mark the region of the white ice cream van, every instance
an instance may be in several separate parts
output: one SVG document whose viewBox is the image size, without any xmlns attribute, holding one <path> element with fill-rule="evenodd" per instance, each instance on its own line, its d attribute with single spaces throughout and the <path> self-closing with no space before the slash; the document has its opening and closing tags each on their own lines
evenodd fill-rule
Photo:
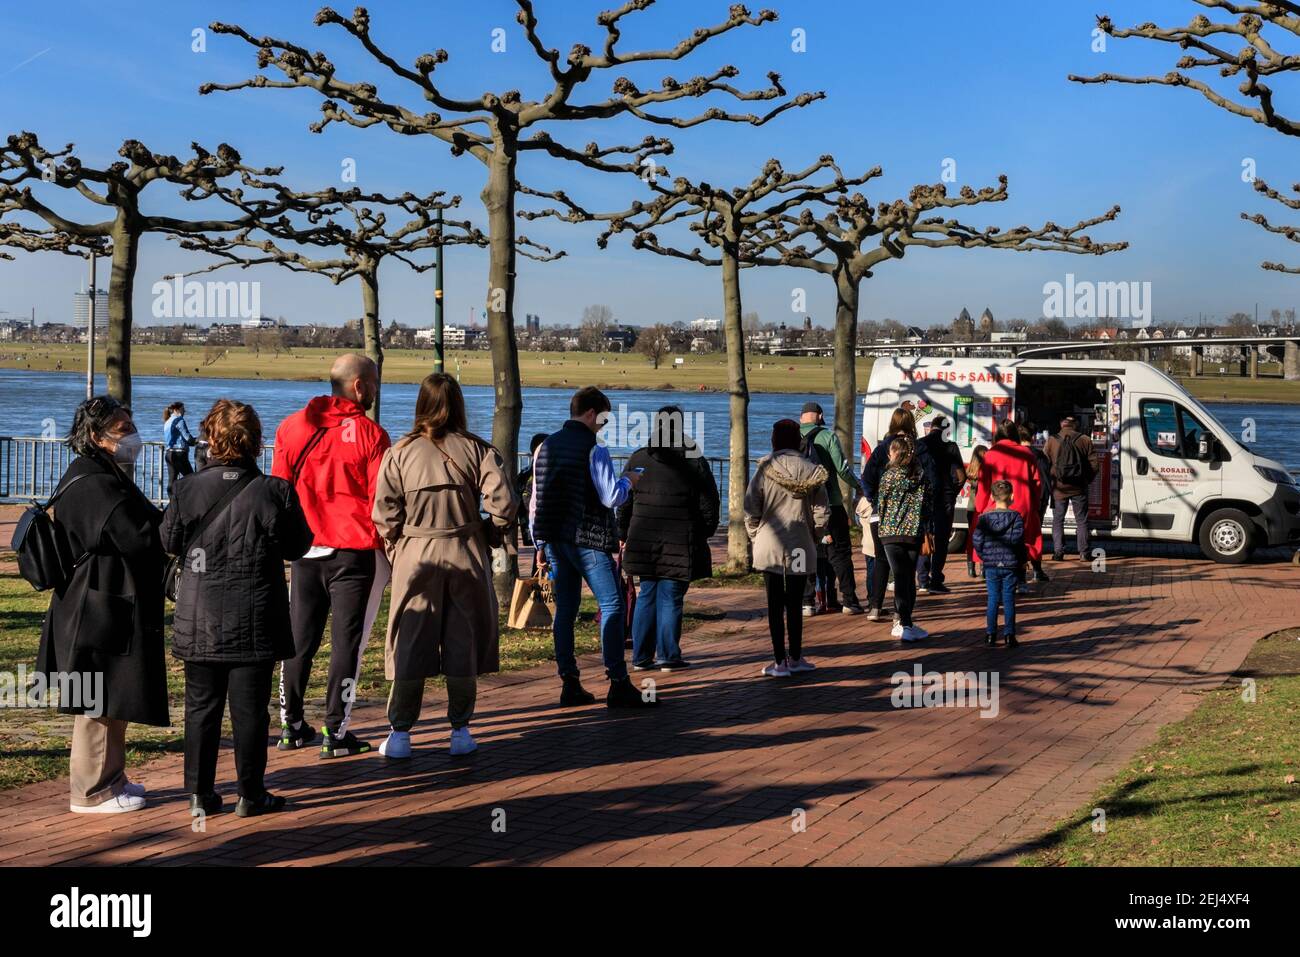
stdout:
<svg viewBox="0 0 1300 957">
<path fill-rule="evenodd" d="M 1095 477 L 1089 491 L 1090 529 L 1102 536 L 1197 543 L 1206 557 L 1225 564 L 1245 562 L 1255 547 L 1300 543 L 1300 488 L 1282 464 L 1254 454 L 1172 379 L 1147 363 L 1132 361 L 971 358 L 894 357 L 875 360 L 864 400 L 862 448 L 864 457 L 886 432 L 892 412 L 901 406 L 913 412 L 920 436 L 926 434 L 930 421 L 941 414 L 949 423 L 947 437 L 956 442 L 967 462 L 976 446 L 991 446 L 997 423 L 1009 417 L 1035 428 L 1035 443 L 1041 446 L 1067 413 L 1075 415 L 1094 446 Z M 955 517 L 952 549 L 964 548 L 968 498 L 960 496 Z M 1043 525 L 1050 537 L 1050 516 Z"/>
</svg>

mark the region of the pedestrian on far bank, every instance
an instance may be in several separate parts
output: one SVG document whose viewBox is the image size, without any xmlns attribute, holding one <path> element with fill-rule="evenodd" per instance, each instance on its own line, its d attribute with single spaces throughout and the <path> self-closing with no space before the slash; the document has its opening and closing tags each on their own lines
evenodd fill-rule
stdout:
<svg viewBox="0 0 1300 957">
<path fill-rule="evenodd" d="M 390 760 L 411 757 L 410 731 L 419 719 L 426 678 L 442 675 L 446 679 L 451 756 L 467 755 L 478 748 L 469 729 L 476 704 L 477 676 L 499 671 L 499 620 L 490 553 L 503 542 L 519 508 L 498 450 L 468 430 L 463 392 L 453 376 L 435 372 L 421 382 L 412 430 L 384 454 L 377 483 L 372 518 L 387 547 L 393 571 L 385 654 L 385 677 L 392 683 L 388 703 L 389 736 L 378 750 Z"/>
<path fill-rule="evenodd" d="M 863 613 L 863 609 L 857 597 L 850 531 L 849 509 L 854 505 L 853 500 L 845 501 L 840 482 L 846 483 L 853 497 L 861 491 L 861 483 L 852 468 L 851 460 L 845 454 L 834 430 L 826 427 L 823 410 L 818 402 L 808 402 L 803 405 L 800 419 L 801 449 L 806 455 L 814 456 L 828 474 L 827 489 L 829 513 L 827 557 L 834 573 L 838 590 L 838 602 L 833 600 L 834 589 L 827 588 L 827 610 L 854 615 Z M 813 606 L 815 586 L 810 575 L 803 601 L 804 606 Z"/>
<path fill-rule="evenodd" d="M 560 705 L 566 707 L 592 704 L 596 697 L 582 688 L 575 651 L 574 629 L 584 580 L 592 591 L 601 610 L 600 641 L 608 685 L 605 704 L 611 708 L 634 708 L 657 705 L 656 697 L 644 697 L 630 681 L 624 656 L 625 608 L 621 580 L 613 560 L 619 546 L 615 509 L 624 504 L 639 478 L 636 472 L 616 473 L 607 447 L 599 442 L 597 434 L 611 410 L 611 402 L 599 389 L 589 386 L 578 390 L 570 401 L 570 417 L 560 430 L 544 439 L 534 457 L 534 485 L 529 522 L 533 542 L 543 546 L 552 572 L 555 607 L 553 635 L 557 669 L 562 682 Z"/>
<path fill-rule="evenodd" d="M 126 736 L 128 721 L 166 728 L 170 724 L 164 638 L 164 555 L 157 529 L 163 517 L 133 481 L 134 465 L 142 444 L 129 409 L 109 396 L 98 396 L 82 402 L 75 412 L 66 444 L 75 455 L 59 483 L 55 513 L 73 554 L 81 557 L 68 584 L 54 591 L 42 625 L 36 669 L 52 683 L 61 675 L 95 676 L 95 683 L 58 705 L 60 713 L 73 715 L 69 768 L 70 810 L 76 813 L 114 813 L 138 811 L 146 806 L 144 787 L 129 781 L 126 774 Z"/>
<path fill-rule="evenodd" d="M 800 424 L 789 418 L 774 423 L 771 441 L 773 451 L 758 462 L 744 499 L 745 526 L 752 544 L 753 569 L 763 574 L 774 661 L 762 670 L 764 676 L 781 678 L 816 668 L 802 655 L 802 602 L 807 578 L 815 565 L 816 540 L 830 522 L 829 497 L 825 487 L 829 477 L 825 468 L 801 452 Z"/>
<path fill-rule="evenodd" d="M 293 487 L 285 480 L 262 474 L 256 463 L 262 448 L 262 424 L 252 406 L 221 398 L 202 421 L 210 442 L 208 465 L 177 486 L 159 529 L 165 550 L 181 560 L 171 642 L 173 655 L 183 663 L 185 675 L 185 785 L 192 814 L 216 814 L 224 803 L 214 789 L 224 713 L 229 699 L 238 787 L 237 816 L 246 817 L 282 810 L 286 799 L 268 792 L 264 783 L 271 688 L 276 663 L 294 656 L 284 563 L 298 560 L 312 544 L 312 534 Z M 195 553 L 203 556 L 196 568 Z"/>
<path fill-rule="evenodd" d="M 938 485 L 935 491 L 933 521 L 934 548 L 930 555 L 921 555 L 918 566 L 917 594 L 946 594 L 950 591 L 945 583 L 944 571 L 958 494 L 965 481 L 965 469 L 958 444 L 943 436 L 949 425 L 945 416 L 936 416 L 930 423 L 927 433 L 920 441 L 933 461 Z"/>
<path fill-rule="evenodd" d="M 902 435 L 890 442 L 888 464 L 880 482 L 877 498 L 880 514 L 877 524 L 879 538 L 895 581 L 894 599 L 897 620 L 890 634 L 906 642 L 918 641 L 928 636 L 928 632 L 913 623 L 916 594 L 916 570 L 924 538 L 932 529 L 931 512 L 935 498 L 927 477 L 920 465 L 917 444 L 910 436 Z"/>
<path fill-rule="evenodd" d="M 189 459 L 189 449 L 199 442 L 191 433 L 185 419 L 185 405 L 180 402 L 174 402 L 167 407 L 163 414 L 163 437 L 168 475 L 166 490 L 167 498 L 171 498 L 176 481 L 180 478 L 192 474 L 194 470 Z"/>
<path fill-rule="evenodd" d="M 630 471 L 642 470 L 635 489 L 618 511 L 620 538 L 624 541 L 623 572 L 640 577 L 640 591 L 636 601 L 632 629 L 634 670 L 674 671 L 690 666 L 682 657 L 680 645 L 684 599 L 691 580 L 712 577 L 712 560 L 709 539 L 716 532 L 720 514 L 720 497 L 712 470 L 693 439 L 685 434 L 683 410 L 673 405 L 656 411 L 649 445 L 634 452 L 627 463 Z"/>
<path fill-rule="evenodd" d="M 379 371 L 371 359 L 356 353 L 339 356 L 330 369 L 331 394 L 312 398 L 304 408 L 286 418 L 276 431 L 273 475 L 289 480 L 297 492 L 315 539 L 311 548 L 291 566 L 290 608 L 296 655 L 282 664 L 280 686 L 282 729 L 279 750 L 294 750 L 314 742 L 317 732 L 304 719 L 305 697 L 314 658 L 319 649 L 327 620 L 332 628 L 321 758 L 330 759 L 369 752 L 372 745 L 359 739 L 348 729 L 364 654 L 390 574 L 390 567 L 372 518 L 376 480 L 384 452 L 391 446 L 387 431 L 365 415 L 379 396 Z"/>
<path fill-rule="evenodd" d="M 974 547 L 984 567 L 987 595 L 986 624 L 986 645 L 996 646 L 999 605 L 1004 615 L 1003 637 L 1008 647 L 1016 647 L 1016 588 L 1019 578 L 1019 570 L 1025 562 L 1024 521 L 1020 513 L 1013 509 L 1013 485 L 1004 479 L 992 483 L 990 494 L 992 507 L 980 515 L 973 534 Z"/>
<path fill-rule="evenodd" d="M 1053 484 L 1053 557 L 1057 562 L 1065 559 L 1064 528 L 1067 509 L 1072 509 L 1076 526 L 1076 544 L 1079 560 L 1089 561 L 1088 489 L 1094 476 L 1092 461 L 1093 447 L 1090 437 L 1079 431 L 1077 418 L 1068 414 L 1061 419 L 1059 433 L 1048 439 L 1044 449 L 1045 456 L 1050 461 Z"/>
</svg>

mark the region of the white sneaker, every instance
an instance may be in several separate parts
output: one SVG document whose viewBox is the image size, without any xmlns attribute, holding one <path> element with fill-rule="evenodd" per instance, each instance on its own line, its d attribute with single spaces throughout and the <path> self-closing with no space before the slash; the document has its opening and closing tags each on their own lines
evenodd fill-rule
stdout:
<svg viewBox="0 0 1300 957">
<path fill-rule="evenodd" d="M 769 677 L 789 677 L 791 673 L 788 667 L 783 663 L 773 663 L 769 664 L 762 670 L 761 675 Z"/>
<path fill-rule="evenodd" d="M 102 814 L 125 813 L 143 810 L 146 806 L 146 800 L 143 796 L 130 794 L 124 791 L 116 796 L 100 804 L 92 806 L 85 806 L 71 805 L 70 809 L 73 813 L 96 814 Z"/>
<path fill-rule="evenodd" d="M 477 749 L 477 745 L 471 735 L 469 728 L 465 727 L 453 729 L 451 735 L 450 752 L 452 756 L 462 756 L 472 753 Z"/>
<path fill-rule="evenodd" d="M 406 731 L 399 731 L 393 730 L 379 747 L 379 754 L 391 759 L 410 759 L 412 752 L 410 741 L 410 733 Z"/>
<path fill-rule="evenodd" d="M 904 633 L 904 628 L 900 622 L 895 621 L 890 633 L 893 638 L 902 638 Z"/>
<path fill-rule="evenodd" d="M 144 797 L 147 792 L 144 785 L 128 781 L 124 787 L 124 793 L 133 796 Z"/>
<path fill-rule="evenodd" d="M 815 670 L 816 666 L 803 657 L 795 659 L 786 658 L 786 667 L 789 673 L 794 673 L 808 672 Z"/>
<path fill-rule="evenodd" d="M 890 580 L 887 586 L 887 592 L 895 592 L 895 582 Z"/>
<path fill-rule="evenodd" d="M 908 626 L 902 629 L 901 639 L 905 642 L 915 642 L 927 637 L 929 633 L 923 629 L 917 626 Z"/>
<path fill-rule="evenodd" d="M 816 611 L 814 606 L 806 604 L 802 606 L 802 617 L 811 617 L 815 616 Z"/>
</svg>

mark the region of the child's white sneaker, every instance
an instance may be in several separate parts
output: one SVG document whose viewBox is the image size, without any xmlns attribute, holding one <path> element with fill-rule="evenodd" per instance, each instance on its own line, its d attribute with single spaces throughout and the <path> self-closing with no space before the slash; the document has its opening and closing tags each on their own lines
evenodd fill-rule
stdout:
<svg viewBox="0 0 1300 957">
<path fill-rule="evenodd" d="M 460 728 L 453 729 L 451 735 L 450 752 L 452 756 L 462 756 L 474 752 L 477 748 L 477 744 L 472 737 L 468 725 Z"/>
<path fill-rule="evenodd" d="M 393 730 L 379 747 L 379 754 L 391 759 L 407 759 L 411 757 L 412 751 L 410 743 L 410 733 L 406 731 L 399 731 Z"/>
<path fill-rule="evenodd" d="M 768 677 L 789 677 L 791 672 L 785 663 L 779 663 L 773 662 L 765 667 L 762 671 L 762 675 Z"/>
<path fill-rule="evenodd" d="M 904 626 L 896 619 L 890 633 L 893 638 L 902 638 L 904 634 Z"/>
</svg>

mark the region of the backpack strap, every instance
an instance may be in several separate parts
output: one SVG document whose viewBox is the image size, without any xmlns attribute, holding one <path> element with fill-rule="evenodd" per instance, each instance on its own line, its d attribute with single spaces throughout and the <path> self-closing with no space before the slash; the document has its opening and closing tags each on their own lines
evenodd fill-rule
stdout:
<svg viewBox="0 0 1300 957">
<path fill-rule="evenodd" d="M 89 476 L 91 473 L 84 472 L 71 478 L 65 483 L 61 483 L 44 505 L 34 502 L 35 506 L 43 512 L 53 507 L 56 501 L 69 489 L 79 481 Z"/>
<path fill-rule="evenodd" d="M 304 447 L 298 458 L 292 467 L 290 482 L 296 488 L 302 469 L 309 454 L 319 442 L 327 430 L 327 426 L 322 426 L 317 429 Z"/>
</svg>

